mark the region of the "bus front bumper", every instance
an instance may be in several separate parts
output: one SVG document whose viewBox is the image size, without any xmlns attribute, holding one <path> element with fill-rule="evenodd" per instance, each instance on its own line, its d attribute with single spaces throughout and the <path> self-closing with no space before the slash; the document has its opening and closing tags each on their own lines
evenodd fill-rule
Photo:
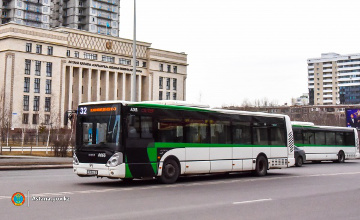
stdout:
<svg viewBox="0 0 360 220">
<path fill-rule="evenodd" d="M 119 165 L 114 167 L 108 167 L 104 164 L 98 164 L 84 163 L 80 163 L 77 165 L 73 165 L 73 172 L 78 175 L 83 177 L 88 176 L 108 177 L 111 178 L 124 178 L 126 169 L 125 167 L 125 163 Z"/>
</svg>

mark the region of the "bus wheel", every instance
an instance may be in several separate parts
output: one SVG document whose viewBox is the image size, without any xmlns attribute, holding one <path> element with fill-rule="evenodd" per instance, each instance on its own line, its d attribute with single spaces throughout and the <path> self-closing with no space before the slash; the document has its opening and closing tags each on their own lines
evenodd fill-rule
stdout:
<svg viewBox="0 0 360 220">
<path fill-rule="evenodd" d="M 180 171 L 178 163 L 174 160 L 173 159 L 169 159 L 164 162 L 162 170 L 162 174 L 160 177 L 160 181 L 165 184 L 171 184 L 175 182 L 178 178 L 180 174 Z"/>
<path fill-rule="evenodd" d="M 260 176 L 265 176 L 267 173 L 268 166 L 267 159 L 266 160 L 265 156 L 261 155 L 257 158 L 256 162 L 255 175 Z"/>
<path fill-rule="evenodd" d="M 301 167 L 303 164 L 303 160 L 301 156 L 299 156 L 296 158 L 295 165 L 297 167 Z"/>
<path fill-rule="evenodd" d="M 337 162 L 340 163 L 344 163 L 345 161 L 345 155 L 343 151 L 340 151 L 338 154 L 338 158 Z"/>
</svg>

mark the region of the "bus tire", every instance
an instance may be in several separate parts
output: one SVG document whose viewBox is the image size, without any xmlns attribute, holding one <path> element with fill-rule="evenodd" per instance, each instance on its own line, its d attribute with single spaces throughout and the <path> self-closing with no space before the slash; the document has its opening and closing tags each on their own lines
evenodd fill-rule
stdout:
<svg viewBox="0 0 360 220">
<path fill-rule="evenodd" d="M 254 171 L 256 176 L 265 176 L 267 174 L 268 164 L 266 157 L 263 155 L 259 155 L 256 161 L 256 164 L 255 171 Z"/>
<path fill-rule="evenodd" d="M 162 169 L 162 174 L 159 179 L 161 183 L 168 184 L 170 184 L 175 183 L 178 178 L 180 174 L 180 169 L 178 163 L 173 159 L 166 159 L 164 163 Z"/>
<path fill-rule="evenodd" d="M 297 167 L 301 167 L 303 164 L 303 160 L 301 156 L 299 156 L 296 158 L 295 165 Z"/>
<path fill-rule="evenodd" d="M 345 161 L 345 155 L 343 151 L 340 151 L 338 154 L 338 158 L 337 162 L 340 163 L 344 163 Z"/>
</svg>

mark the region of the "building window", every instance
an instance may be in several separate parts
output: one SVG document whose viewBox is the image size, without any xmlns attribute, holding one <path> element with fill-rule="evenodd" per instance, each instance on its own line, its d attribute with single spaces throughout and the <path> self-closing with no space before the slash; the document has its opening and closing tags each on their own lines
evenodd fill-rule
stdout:
<svg viewBox="0 0 360 220">
<path fill-rule="evenodd" d="M 159 100 L 163 100 L 163 92 L 161 91 L 159 91 Z"/>
<path fill-rule="evenodd" d="M 52 46 L 48 46 L 48 55 L 53 55 L 53 47 Z"/>
<path fill-rule="evenodd" d="M 66 56 L 69 57 L 70 57 L 70 50 L 67 50 Z"/>
<path fill-rule="evenodd" d="M 50 123 L 50 115 L 47 115 L 46 113 L 45 118 L 44 124 L 49 125 Z"/>
<path fill-rule="evenodd" d="M 79 58 L 79 53 L 80 52 L 76 51 L 75 50 L 74 55 L 76 58 Z"/>
<path fill-rule="evenodd" d="M 177 66 L 173 66 L 173 72 L 176 73 L 177 73 Z"/>
<path fill-rule="evenodd" d="M 29 114 L 23 114 L 22 123 L 24 124 L 28 124 Z"/>
<path fill-rule="evenodd" d="M 32 52 L 32 43 L 26 43 L 26 52 Z"/>
<path fill-rule="evenodd" d="M 160 64 L 159 66 L 159 70 L 162 71 L 163 71 L 163 64 Z"/>
<path fill-rule="evenodd" d="M 120 58 L 119 59 L 119 64 L 126 65 L 131 65 L 131 60 L 130 59 Z"/>
<path fill-rule="evenodd" d="M 140 61 L 136 60 L 136 66 L 139 66 L 139 62 Z"/>
<path fill-rule="evenodd" d="M 32 124 L 38 124 L 38 120 L 39 116 L 38 114 L 33 114 L 33 117 Z"/>
<path fill-rule="evenodd" d="M 173 90 L 177 90 L 177 79 L 174 78 L 173 81 Z"/>
<path fill-rule="evenodd" d="M 51 77 L 52 75 L 52 62 L 47 62 L 46 67 L 46 75 L 47 77 Z"/>
<path fill-rule="evenodd" d="M 51 108 L 51 98 L 49 97 L 45 97 L 45 112 L 50 112 Z"/>
<path fill-rule="evenodd" d="M 115 58 L 111 56 L 107 56 L 103 55 L 102 57 L 102 61 L 107 62 L 115 63 L 113 62 L 115 62 Z"/>
<path fill-rule="evenodd" d="M 28 77 L 24 77 L 24 92 L 28 93 L 29 91 L 30 93 L 30 78 Z"/>
<path fill-rule="evenodd" d="M 27 59 L 25 59 L 25 73 L 26 75 L 30 75 L 31 65 L 31 60 Z"/>
<path fill-rule="evenodd" d="M 42 45 L 38 45 L 37 43 L 36 48 L 36 53 L 41 54 L 42 52 Z"/>
<path fill-rule="evenodd" d="M 23 98 L 23 111 L 29 111 L 29 96 L 28 95 L 24 95 Z"/>
<path fill-rule="evenodd" d="M 163 87 L 163 77 L 159 77 L 159 89 L 162 89 Z"/>
<path fill-rule="evenodd" d="M 166 92 L 166 100 L 170 100 L 170 92 Z"/>
<path fill-rule="evenodd" d="M 51 94 L 51 86 L 52 80 L 47 79 L 46 82 L 46 94 Z"/>
<path fill-rule="evenodd" d="M 171 65 L 167 65 L 167 72 L 171 72 Z"/>
<path fill-rule="evenodd" d="M 33 111 L 39 111 L 39 106 L 40 96 L 34 96 Z"/>
<path fill-rule="evenodd" d="M 143 62 L 143 66 L 141 66 L 145 68 L 147 64 L 146 62 Z"/>
<path fill-rule="evenodd" d="M 34 81 L 34 92 L 36 93 L 40 93 L 40 78 L 35 78 Z"/>
<path fill-rule="evenodd" d="M 41 61 L 35 61 L 35 75 L 40 76 L 41 70 Z"/>
<path fill-rule="evenodd" d="M 173 100 L 177 100 L 177 94 L 175 93 L 173 93 Z"/>
<path fill-rule="evenodd" d="M 93 60 L 97 60 L 97 54 L 88 53 L 84 52 L 84 58 L 87 59 Z"/>
<path fill-rule="evenodd" d="M 167 78 L 166 81 L 166 89 L 169 90 L 170 90 L 170 78 Z"/>
</svg>

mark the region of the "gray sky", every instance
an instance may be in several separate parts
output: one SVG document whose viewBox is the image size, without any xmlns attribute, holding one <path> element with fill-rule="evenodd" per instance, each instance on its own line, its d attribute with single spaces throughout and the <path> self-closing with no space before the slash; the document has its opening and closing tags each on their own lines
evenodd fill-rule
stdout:
<svg viewBox="0 0 360 220">
<path fill-rule="evenodd" d="M 222 0 L 137 0 L 137 40 L 152 43 L 153 48 L 188 53 L 187 102 L 199 102 L 219 107 L 223 105 L 240 105 L 245 100 L 252 101 L 266 98 L 279 104 L 290 103 L 292 97 L 298 97 L 307 91 L 307 58 L 321 57 L 321 53 L 333 52 L 342 54 L 359 53 L 360 0 L 303 0 L 299 1 L 279 0 Z M 133 0 L 121 0 L 120 37 L 133 39 Z"/>
</svg>

